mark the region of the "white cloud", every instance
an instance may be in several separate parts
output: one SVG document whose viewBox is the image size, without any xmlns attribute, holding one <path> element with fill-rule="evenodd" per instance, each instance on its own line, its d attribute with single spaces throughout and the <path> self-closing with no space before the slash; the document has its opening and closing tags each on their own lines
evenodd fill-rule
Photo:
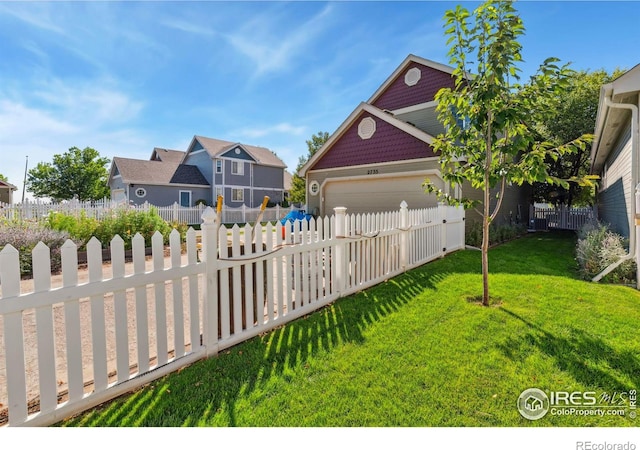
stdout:
<svg viewBox="0 0 640 450">
<path fill-rule="evenodd" d="M 225 34 L 224 36 L 233 47 L 251 60 L 256 67 L 256 77 L 271 72 L 276 72 L 288 67 L 291 61 L 308 47 L 314 40 L 327 26 L 327 18 L 333 9 L 332 5 L 328 5 L 321 11 L 310 19 L 300 24 L 296 27 L 292 27 L 290 17 L 283 23 L 279 23 L 276 17 L 270 14 L 260 15 L 237 29 L 234 33 Z"/>
</svg>

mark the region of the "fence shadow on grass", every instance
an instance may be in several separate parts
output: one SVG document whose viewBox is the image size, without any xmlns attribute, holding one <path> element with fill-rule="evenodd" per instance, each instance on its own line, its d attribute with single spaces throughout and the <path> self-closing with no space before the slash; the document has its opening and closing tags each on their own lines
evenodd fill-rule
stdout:
<svg viewBox="0 0 640 450">
<path fill-rule="evenodd" d="M 433 274 L 423 271 L 413 271 L 394 278 L 367 290 L 339 300 L 330 306 L 220 353 L 219 357 L 200 361 L 177 372 L 157 380 L 134 392 L 58 425 L 74 426 L 193 426 L 201 424 L 224 426 L 238 426 L 235 414 L 236 405 L 259 387 L 264 388 L 272 377 L 287 379 L 294 376 L 294 371 L 302 370 L 309 359 L 322 352 L 330 352 L 343 344 L 362 344 L 366 339 L 364 333 L 367 328 L 399 310 L 418 294 L 434 286 Z"/>
<path fill-rule="evenodd" d="M 640 382 L 640 358 L 631 351 L 620 351 L 610 346 L 603 340 L 575 327 L 569 327 L 565 337 L 552 333 L 517 314 L 503 307 L 500 311 L 521 322 L 530 329 L 521 337 L 510 337 L 500 348 L 505 355 L 511 359 L 519 361 L 525 358 L 529 349 L 533 347 L 552 358 L 559 369 L 569 373 L 577 381 L 591 387 L 597 387 L 610 392 L 621 392 L 636 389 Z M 630 382 L 621 379 L 626 377 Z"/>
</svg>

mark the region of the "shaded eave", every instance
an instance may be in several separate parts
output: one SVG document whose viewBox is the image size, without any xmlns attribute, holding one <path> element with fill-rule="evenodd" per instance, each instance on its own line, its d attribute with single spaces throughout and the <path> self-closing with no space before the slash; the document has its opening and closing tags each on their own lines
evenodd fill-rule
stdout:
<svg viewBox="0 0 640 450">
<path fill-rule="evenodd" d="M 298 172 L 298 176 L 304 178 L 309 170 L 313 167 L 342 136 L 355 122 L 357 118 L 362 112 L 366 112 L 372 115 L 432 146 L 434 137 L 412 125 L 395 118 L 390 114 L 379 109 L 363 101 L 348 117 L 323 145 L 307 162 Z"/>
<path fill-rule="evenodd" d="M 622 127 L 626 126 L 630 114 L 627 110 L 609 107 L 605 105 L 605 99 L 609 98 L 615 103 L 633 103 L 638 106 L 637 96 L 640 91 L 640 63 L 613 81 L 601 86 L 594 135 L 590 158 L 592 174 L 599 174 L 602 170 L 605 162 L 616 144 L 617 139 Z"/>
</svg>

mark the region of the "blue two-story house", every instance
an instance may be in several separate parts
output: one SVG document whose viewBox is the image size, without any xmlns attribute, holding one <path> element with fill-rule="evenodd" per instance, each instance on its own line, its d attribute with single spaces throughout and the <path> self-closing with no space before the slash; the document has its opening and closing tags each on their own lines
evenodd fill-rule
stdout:
<svg viewBox="0 0 640 450">
<path fill-rule="evenodd" d="M 195 135 L 186 151 L 171 150 L 155 148 L 149 161 L 117 157 L 113 158 L 109 179 L 112 199 L 134 204 L 142 204 L 146 202 L 158 206 L 168 206 L 177 203 L 182 206 L 192 206 L 200 200 L 213 205 L 218 194 L 224 197 L 224 205 L 228 207 L 256 207 L 261 204 L 265 195 L 270 197 L 271 202 L 279 203 L 285 200 L 285 163 L 270 150 L 265 148 L 199 136 Z"/>
</svg>

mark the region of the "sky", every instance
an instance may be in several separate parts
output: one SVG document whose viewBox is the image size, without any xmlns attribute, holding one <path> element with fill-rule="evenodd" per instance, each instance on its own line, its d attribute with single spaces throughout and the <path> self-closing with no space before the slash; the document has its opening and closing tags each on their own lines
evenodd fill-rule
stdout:
<svg viewBox="0 0 640 450">
<path fill-rule="evenodd" d="M 0 172 L 18 187 L 13 201 L 21 201 L 25 166 L 30 169 L 40 162 L 53 162 L 53 155 L 65 153 L 70 147 L 93 147 L 104 157 L 150 158 L 154 147 L 185 150 L 195 135 L 266 147 L 275 152 L 294 172 L 299 157 L 308 153 L 306 141 L 319 131 L 333 133 L 361 101 L 366 101 L 410 53 L 448 65 L 446 39 L 443 33 L 443 14 L 460 3 L 472 10 L 478 2 L 412 1 L 257 2 L 243 1 L 178 1 L 22 2 L 0 0 Z M 640 35 L 637 31 L 640 2 L 581 1 L 520 1 L 515 4 L 524 22 L 522 76 L 529 77 L 543 60 L 553 55 L 577 70 L 630 69 L 640 62 Z"/>
</svg>

